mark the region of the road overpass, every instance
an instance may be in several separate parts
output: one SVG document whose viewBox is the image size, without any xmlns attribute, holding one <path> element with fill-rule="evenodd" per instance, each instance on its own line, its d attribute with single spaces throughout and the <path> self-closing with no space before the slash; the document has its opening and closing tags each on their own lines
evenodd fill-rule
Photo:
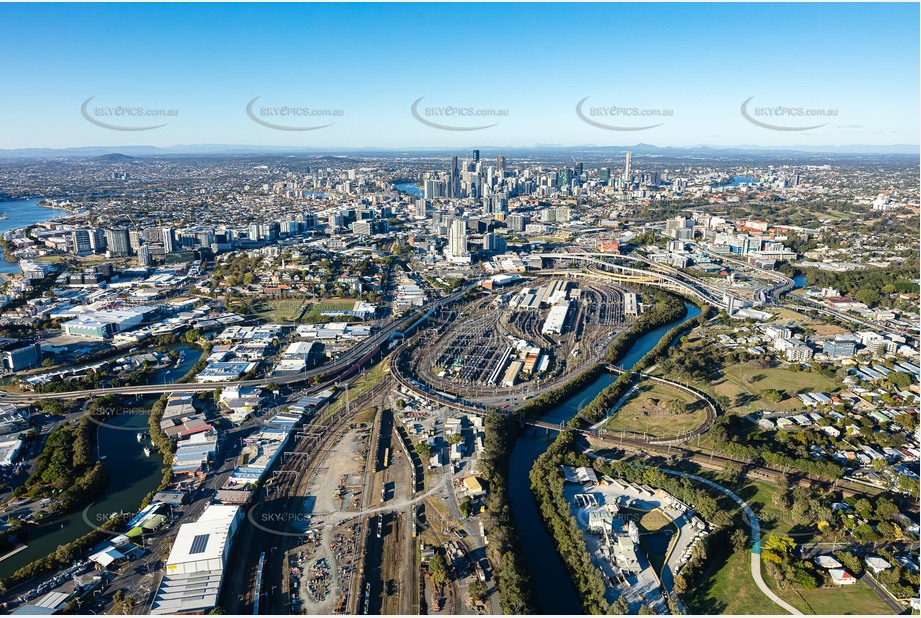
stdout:
<svg viewBox="0 0 921 618">
<path fill-rule="evenodd" d="M 719 309 L 723 308 L 722 295 L 709 288 L 706 284 L 681 273 L 680 277 L 671 273 L 635 268 L 611 262 L 612 259 L 630 260 L 652 266 L 661 266 L 640 258 L 602 253 L 580 252 L 582 253 L 552 253 L 540 254 L 541 259 L 569 261 L 588 266 L 589 274 L 626 283 L 639 283 L 659 287 L 690 296 L 707 303 Z"/>
<path fill-rule="evenodd" d="M 333 362 L 302 373 L 280 377 L 205 383 L 175 383 L 118 387 L 43 393 L 32 392 L 24 393 L 9 393 L 0 391 L 0 403 L 27 403 L 43 399 L 78 399 L 108 395 L 137 395 L 160 394 L 178 391 L 199 392 L 208 392 L 231 385 L 247 387 L 265 387 L 270 384 L 291 385 L 306 382 L 314 378 L 327 382 L 334 378 L 339 379 L 348 377 L 383 351 L 393 335 L 410 333 L 441 307 L 459 300 L 469 288 L 465 287 L 451 295 L 437 300 L 422 314 L 416 313 L 408 314 L 386 326 L 370 337 L 354 346 Z"/>
</svg>

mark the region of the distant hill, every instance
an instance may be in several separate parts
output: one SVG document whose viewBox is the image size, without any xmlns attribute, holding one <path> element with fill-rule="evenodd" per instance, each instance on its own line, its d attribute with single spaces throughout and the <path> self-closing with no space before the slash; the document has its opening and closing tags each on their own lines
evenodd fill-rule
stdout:
<svg viewBox="0 0 921 618">
<path fill-rule="evenodd" d="M 103 163 L 124 163 L 136 161 L 136 157 L 131 156 L 119 153 L 111 153 L 94 157 L 90 160 Z"/>
</svg>

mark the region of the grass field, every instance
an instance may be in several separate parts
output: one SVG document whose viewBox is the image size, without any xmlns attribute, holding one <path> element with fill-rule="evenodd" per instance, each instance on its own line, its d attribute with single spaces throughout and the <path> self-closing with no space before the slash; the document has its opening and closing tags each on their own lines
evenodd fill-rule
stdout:
<svg viewBox="0 0 921 618">
<path fill-rule="evenodd" d="M 708 566 L 709 576 L 698 585 L 692 587 L 683 597 L 690 613 L 697 614 L 727 614 L 731 615 L 780 614 L 785 613 L 758 589 L 751 575 L 749 551 L 726 553 L 728 547 L 717 556 L 712 556 Z"/>
<path fill-rule="evenodd" d="M 892 611 L 886 603 L 870 588 L 864 582 L 860 581 L 853 585 L 845 586 L 824 587 L 814 590 L 779 590 L 772 578 L 765 573 L 764 579 L 771 589 L 775 591 L 779 596 L 805 614 L 830 615 L 891 615 Z"/>
<path fill-rule="evenodd" d="M 799 393 L 816 391 L 828 393 L 837 390 L 840 385 L 834 380 L 815 372 L 794 372 L 784 368 L 775 368 L 759 369 L 752 367 L 746 363 L 733 365 L 723 368 L 721 377 L 708 382 L 691 383 L 698 388 L 713 395 L 726 395 L 733 404 L 733 407 L 741 410 L 745 413 L 760 410 L 771 409 L 781 411 L 803 410 L 803 404 L 797 397 L 787 397 L 783 401 L 775 403 L 760 398 L 761 393 L 770 389 L 775 389 L 784 393 L 789 390 Z"/>
<path fill-rule="evenodd" d="M 789 516 L 788 510 L 775 502 L 778 495 L 785 490 L 783 488 L 766 483 L 754 481 L 746 483 L 743 487 L 733 487 L 734 491 L 747 502 L 755 512 L 761 524 L 762 534 L 793 534 L 796 541 L 800 543 L 813 541 L 812 535 L 819 533 L 814 526 L 805 527 L 794 523 Z"/>
<path fill-rule="evenodd" d="M 295 320 L 300 314 L 304 304 L 304 301 L 300 299 L 272 299 L 270 300 L 263 300 L 253 306 L 253 315 L 261 319 L 265 319 L 275 323 L 289 322 Z"/>
<path fill-rule="evenodd" d="M 665 384 L 645 379 L 607 422 L 604 427 L 612 431 L 620 431 L 624 430 L 641 434 L 646 433 L 653 436 L 674 436 L 699 426 L 707 417 L 703 404 L 690 394 Z M 675 398 L 688 404 L 688 413 L 674 414 L 666 410 L 667 403 Z"/>
<path fill-rule="evenodd" d="M 313 303 L 303 317 L 302 320 L 309 323 L 323 321 L 322 311 L 333 311 L 337 310 L 342 311 L 352 310 L 357 302 L 353 300 L 344 299 L 342 300 L 326 300 Z"/>
</svg>

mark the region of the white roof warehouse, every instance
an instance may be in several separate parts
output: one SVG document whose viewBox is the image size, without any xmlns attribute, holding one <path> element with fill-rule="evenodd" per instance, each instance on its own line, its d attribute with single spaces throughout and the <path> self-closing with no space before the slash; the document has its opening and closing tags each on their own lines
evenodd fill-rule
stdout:
<svg viewBox="0 0 921 618">
<path fill-rule="evenodd" d="M 166 565 L 166 574 L 161 582 L 151 608 L 151 613 L 157 615 L 191 613 L 205 613 L 217 605 L 223 574 L 230 552 L 232 538 L 242 518 L 242 512 L 238 506 L 220 505 L 210 505 L 203 512 L 198 521 L 180 526 Z"/>
</svg>

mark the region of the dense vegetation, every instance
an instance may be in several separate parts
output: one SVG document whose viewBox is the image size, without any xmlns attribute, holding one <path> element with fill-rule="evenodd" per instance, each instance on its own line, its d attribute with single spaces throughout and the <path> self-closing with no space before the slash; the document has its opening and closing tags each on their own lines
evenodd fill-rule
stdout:
<svg viewBox="0 0 921 618">
<path fill-rule="evenodd" d="M 98 424 L 102 419 L 120 412 L 120 399 L 115 395 L 98 398 L 88 405 L 88 413 L 75 424 L 65 423 L 49 435 L 42 453 L 36 458 L 37 468 L 22 486 L 16 488 L 13 493 L 14 497 L 27 496 L 31 499 L 54 497 L 56 502 L 52 509 L 59 512 L 66 512 L 83 505 L 103 490 L 108 481 L 108 474 L 104 466 L 96 461 L 95 452 Z"/>
<path fill-rule="evenodd" d="M 531 487 L 545 526 L 554 540 L 558 554 L 566 565 L 585 612 L 591 614 L 608 614 L 611 609 L 605 597 L 605 584 L 600 572 L 593 564 L 581 531 L 578 527 L 563 492 L 564 479 L 560 466 L 589 466 L 590 462 L 587 456 L 579 452 L 576 445 L 576 435 L 572 432 L 563 432 L 545 452 L 538 458 L 530 472 Z"/>
<path fill-rule="evenodd" d="M 618 377 L 616 381 L 604 388 L 588 405 L 583 408 L 569 421 L 568 426 L 574 428 L 579 428 L 599 422 L 623 395 L 628 392 L 633 382 L 633 373 L 625 372 Z"/>
<path fill-rule="evenodd" d="M 896 293 L 919 293 L 918 269 L 912 265 L 886 268 L 870 268 L 840 272 L 835 272 L 811 268 L 802 269 L 808 284 L 816 288 L 835 287 L 841 294 L 849 296 L 872 307 L 877 305 L 890 306 L 889 295 Z"/>
<path fill-rule="evenodd" d="M 499 602 L 505 614 L 533 614 L 536 610 L 534 603 L 532 581 L 520 549 L 521 543 L 513 521 L 510 504 L 508 500 L 508 459 L 516 437 L 517 426 L 512 419 L 492 411 L 485 419 L 485 436 L 484 451 L 478 462 L 479 471 L 490 487 L 486 513 L 483 517 L 483 525 L 489 540 L 487 555 L 493 567 L 499 591 Z"/>
</svg>

